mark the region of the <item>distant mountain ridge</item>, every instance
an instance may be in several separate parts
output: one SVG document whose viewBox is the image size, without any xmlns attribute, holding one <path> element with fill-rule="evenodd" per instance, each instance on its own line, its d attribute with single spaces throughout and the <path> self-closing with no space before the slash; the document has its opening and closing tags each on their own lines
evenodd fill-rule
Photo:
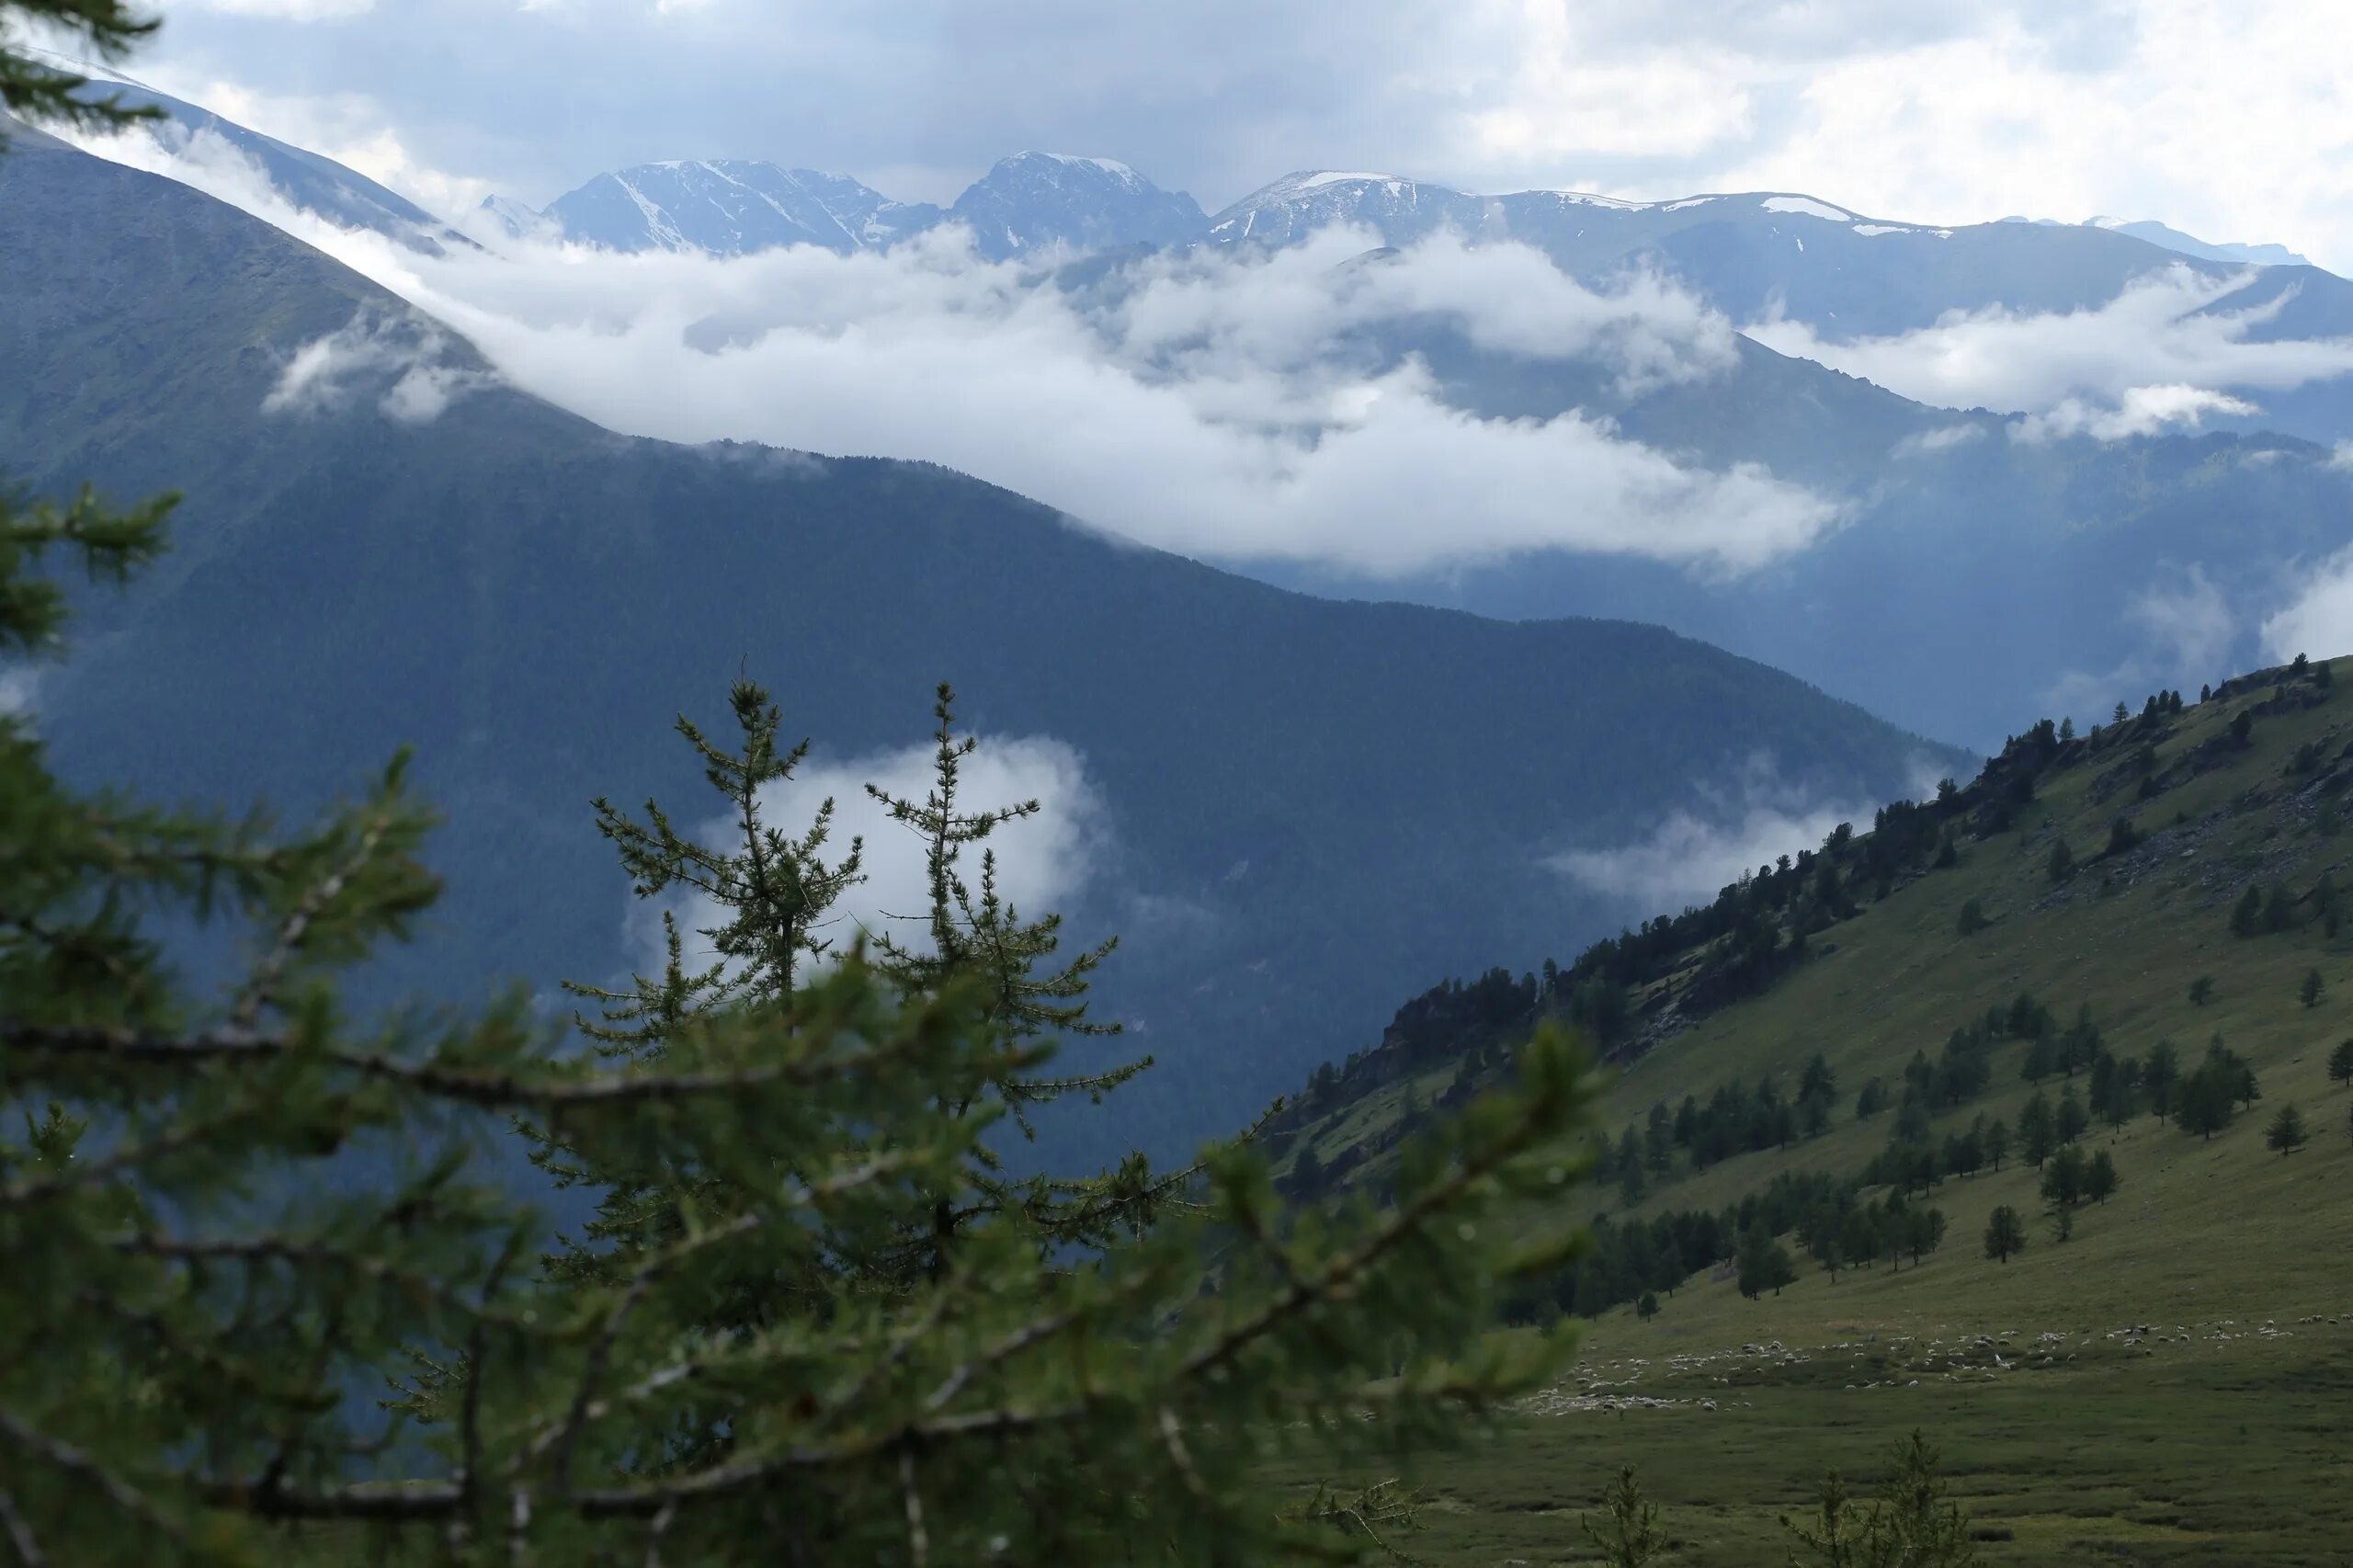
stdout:
<svg viewBox="0 0 2353 1568">
<path fill-rule="evenodd" d="M 1081 756 L 1107 829 L 1071 930 L 1127 934 L 1100 996 L 1167 1065 L 1129 1105 L 1157 1149 L 1181 1151 L 1268 1097 L 1358 1030 L 1399 973 L 1438 975 L 1480 955 L 1590 939 L 1615 913 L 1541 862 L 1552 848 L 1604 846 L 1648 830 L 1660 805 L 1769 754 L 1792 787 L 1845 799 L 1882 795 L 1957 756 L 1769 668 L 1657 629 L 1606 619 L 1506 623 L 1425 607 L 1317 600 L 1106 536 L 996 487 L 930 465 L 624 438 L 499 382 L 473 348 L 331 259 L 222 201 L 46 142 L 0 161 L 0 471 L 46 491 L 92 478 L 115 496 L 182 489 L 173 551 L 125 597 L 91 595 L 69 662 L 41 675 L 40 724 L 62 768 L 194 801 L 245 800 L 259 778 L 289 812 L 355 785 L 402 744 L 416 745 L 415 782 L 448 816 L 435 856 L 449 884 L 434 926 L 386 971 L 401 987 L 449 996 L 490 977 L 599 978 L 631 961 L 628 891 L 589 822 L 587 801 L 605 792 L 689 808 L 698 774 L 669 728 L 678 709 L 708 714 L 739 670 L 774 686 L 790 725 L 841 759 L 919 744 L 933 682 L 954 678 L 972 727 L 991 737 L 1052 737 Z M 348 369 L 301 407 L 280 395 L 298 349 L 342 343 Z M 397 395 L 420 367 L 463 399 L 439 414 Z"/>
<path fill-rule="evenodd" d="M 471 243 L 417 203 L 334 160 L 253 131 L 200 106 L 166 95 L 107 67 L 36 50 L 29 52 L 90 78 L 100 92 L 129 108 L 153 108 L 162 114 L 146 127 L 163 148 L 176 156 L 201 156 L 208 140 L 252 162 L 287 202 L 339 226 L 383 233 L 409 248 L 430 254 Z"/>
<path fill-rule="evenodd" d="M 517 237 L 543 218 L 566 238 L 619 250 L 684 249 L 732 256 L 779 244 L 814 244 L 838 251 L 883 248 L 949 220 L 970 224 L 985 254 L 1008 256 L 1058 245 L 1085 250 L 1205 244 L 1285 243 L 1335 220 L 1370 224 L 1390 243 L 1442 227 L 1560 247 L 1559 228 L 1593 217 L 1742 212 L 1809 217 L 1850 226 L 1863 235 L 1951 233 L 1993 225 L 1939 225 L 1872 219 L 1802 193 L 1706 193 L 1646 202 L 1565 189 L 1481 194 L 1391 174 L 1309 169 L 1285 176 L 1210 216 L 1187 193 L 1165 190 L 1128 164 L 1105 158 L 1031 150 L 999 160 L 949 207 L 898 201 L 847 175 L 745 159 L 667 160 L 600 174 L 539 210 L 503 195 L 480 204 L 494 228 Z M 46 54 L 134 104 L 153 103 L 167 116 L 156 134 L 176 152 L 207 131 L 256 161 L 288 200 L 346 226 L 385 231 L 409 244 L 454 237 L 438 216 L 337 162 L 264 135 L 94 62 Z M 2095 217 L 2079 225 L 2011 217 L 1996 222 L 2033 229 L 2091 228 L 2210 262 L 2310 267 L 2308 259 L 2281 244 L 2204 241 L 2157 221 Z"/>
<path fill-rule="evenodd" d="M 1439 312 L 1370 325 L 1354 336 L 1367 372 L 1427 371 L 1445 404 L 1477 421 L 1549 421 L 1574 411 L 1692 470 L 1758 467 L 1840 507 L 1843 524 L 1769 570 L 1721 579 L 1642 556 L 1537 548 L 1395 578 L 1269 556 L 1222 562 L 1265 581 L 1328 597 L 1400 599 L 1515 619 L 1584 614 L 1651 620 L 1806 678 L 1918 729 L 1988 743 L 2023 703 L 2057 698 L 2052 680 L 2100 709 L 2114 681 L 2200 678 L 2216 661 L 2259 657 L 2260 627 L 2346 545 L 2346 472 L 2332 452 L 2353 435 L 2353 375 L 2246 390 L 2241 412 L 2216 413 L 2191 433 L 2030 439 L 2006 411 L 1938 408 L 1736 334 L 1733 365 L 1701 380 L 1631 389 L 1593 363 L 1474 341 Z M 1372 171 L 1290 175 L 1202 222 L 1249 231 L 1221 247 L 1246 263 L 1328 221 L 1358 222 L 1371 244 L 1405 245 L 1438 230 L 1528 243 L 1572 276 L 1605 291 L 1633 273 L 1667 278 L 1738 324 L 1785 316 L 1829 344 L 1934 328 L 1956 312 L 2014 316 L 2103 311 L 2129 284 L 2176 269 L 2191 276 L 2245 345 L 2353 338 L 2353 284 L 2314 267 L 2202 261 L 2099 226 L 1995 222 L 1943 229 L 1885 222 L 1800 192 L 1709 195 L 1643 205 L 1562 191 L 1482 198 Z M 1152 225 L 1191 220 L 1132 169 L 1108 161 L 1035 154 L 992 170 L 990 211 L 1026 195 L 1041 211 L 1005 225 L 1026 245 L 1151 244 Z M 1158 274 L 1133 247 L 1082 255 L 1033 247 L 1021 286 L 1094 297 L 1080 308 L 1107 309 Z M 1085 228 L 1106 201 L 1140 227 Z M 830 244 L 867 243 L 829 210 Z M 511 208 L 483 216 L 529 230 L 539 216 Z M 814 176 L 794 188 L 820 204 L 835 187 Z M 1124 519 L 1112 506 L 1089 520 L 1118 532 Z M 2191 616 L 2183 631 L 2151 607 Z M 857 203 L 881 198 L 845 180 Z"/>
<path fill-rule="evenodd" d="M 842 254 L 885 247 L 936 224 L 942 216 L 936 206 L 900 203 L 847 176 L 750 160 L 660 162 L 600 176 L 552 202 L 540 214 L 566 239 L 623 252 L 660 249 L 733 256 L 785 245 L 813 244 Z"/>
</svg>

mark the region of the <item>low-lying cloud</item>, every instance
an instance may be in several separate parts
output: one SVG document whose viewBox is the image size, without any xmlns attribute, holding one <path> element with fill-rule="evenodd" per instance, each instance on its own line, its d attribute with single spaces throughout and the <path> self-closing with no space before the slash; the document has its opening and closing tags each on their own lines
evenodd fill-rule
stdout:
<svg viewBox="0 0 2353 1568">
<path fill-rule="evenodd" d="M 1034 815 L 1003 824 L 966 854 L 959 873 L 977 899 L 980 894 L 983 848 L 995 856 L 997 892 L 1026 919 L 1065 911 L 1086 894 L 1113 843 L 1108 808 L 1077 749 L 1053 737 L 988 737 L 964 762 L 959 787 L 966 810 L 1005 807 L 1034 800 L 1041 809 Z M 928 949 L 926 844 L 908 825 L 892 821 L 865 790 L 870 782 L 899 797 L 922 801 L 931 785 L 934 746 L 923 743 L 902 750 L 839 759 L 812 756 L 792 779 L 765 787 L 758 798 L 767 823 L 795 838 L 805 833 L 826 799 L 835 804 L 829 842 L 820 855 L 837 865 L 861 839 L 864 880 L 846 890 L 818 936 L 843 951 L 861 934 L 886 934 L 910 949 Z M 689 962 L 709 963 L 711 951 L 698 933 L 718 922 L 717 907 L 699 894 L 669 904 L 688 939 Z M 634 911 L 632 924 L 643 942 L 642 962 L 659 963 L 657 907 Z M 732 842 L 733 819 L 722 816 L 700 824 L 700 841 L 722 848 Z"/>
<path fill-rule="evenodd" d="M 1908 436 L 1900 440 L 1893 449 L 1892 455 L 1898 459 L 1913 458 L 1951 449 L 1984 438 L 1986 433 L 1984 425 L 1956 424 L 1935 427 Z"/>
<path fill-rule="evenodd" d="M 2012 433 L 2031 439 L 2079 434 L 2111 441 L 2212 416 L 2256 413 L 2256 404 L 2234 393 L 2283 390 L 2353 373 L 2353 339 L 2260 340 L 2250 335 L 2277 316 L 2288 294 L 2232 310 L 2224 303 L 2261 276 L 2253 271 L 2214 277 L 2177 265 L 2143 276 L 2101 306 L 2062 312 L 2030 312 L 2000 307 L 1948 314 L 1931 326 L 1895 335 L 1832 340 L 1806 323 L 1779 316 L 1742 329 L 1778 352 L 1808 358 L 1923 403 L 1953 408 L 1982 407 L 2025 415 Z"/>
<path fill-rule="evenodd" d="M 301 346 L 286 363 L 262 406 L 264 413 L 301 416 L 338 412 L 363 399 L 372 400 L 379 412 L 399 423 L 426 424 L 438 417 L 457 397 L 491 382 L 486 373 L 450 362 L 451 343 L 437 328 L 411 318 L 393 320 L 364 312 L 339 330 Z"/>
<path fill-rule="evenodd" d="M 2169 687 L 2193 687 L 2225 675 L 2243 648 L 2241 614 L 2200 562 L 2182 569 L 2161 572 L 2127 598 L 2121 621 L 2136 634 L 2137 645 L 2117 665 L 2104 672 L 2071 670 L 2062 675 L 2044 694 L 2055 714 L 2094 721 L 2103 720 L 2117 700 L 2134 706 L 2154 690 Z"/>
<path fill-rule="evenodd" d="M 1597 849 L 1567 850 L 1545 857 L 1540 863 L 1593 892 L 1626 899 L 1654 913 L 1709 902 L 1723 888 L 1784 855 L 1818 847 L 1842 822 L 1869 825 L 1877 803 L 1829 799 L 1780 778 L 1769 756 L 1752 757 L 1731 786 L 1702 790 L 1699 804 L 1673 808 L 1652 832 L 1628 844 Z M 1914 770 L 1913 793 L 1923 796 L 1935 787 L 1934 767 L 1924 757 Z"/>
<path fill-rule="evenodd" d="M 990 264 L 951 229 L 878 256 L 791 247 L 729 260 L 665 254 L 622 256 L 526 240 L 434 257 L 294 211 L 226 147 L 174 156 L 136 132 L 98 149 L 208 189 L 329 252 L 466 336 L 515 384 L 622 432 L 693 442 L 726 437 L 825 451 L 937 460 L 1027 494 L 1087 521 L 1176 551 L 1233 560 L 1294 559 L 1390 576 L 1551 547 L 1652 557 L 1713 573 L 1739 573 L 1803 549 L 1844 519 L 1842 505 L 1749 462 L 1712 471 L 1623 437 L 1606 417 L 1483 418 L 1453 405 L 1420 360 L 1381 347 L 1384 331 L 1436 322 L 1493 354 L 1598 366 L 1621 395 L 1728 373 L 1737 362 L 1731 325 L 1675 284 L 1642 276 L 1599 290 L 1575 283 L 1532 249 L 1436 237 L 1402 252 L 1378 252 L 1371 234 L 1337 229 L 1275 256 L 1184 255 L 1142 259 L 1110 276 L 1059 277 L 1036 264 Z"/>
<path fill-rule="evenodd" d="M 2300 593 L 2262 625 L 2265 651 L 2276 660 L 2288 661 L 2300 652 L 2316 658 L 2335 658 L 2353 652 L 2353 547 L 2333 556 L 2314 570 Z"/>
<path fill-rule="evenodd" d="M 2156 434 L 2169 426 L 2195 427 L 2210 415 L 2229 416 L 2252 415 L 2259 412 L 2258 405 L 2222 392 L 2178 383 L 2126 388 L 2114 407 L 2104 407 L 2077 397 L 2064 398 L 2045 413 L 2029 415 L 2008 426 L 2017 439 L 2037 442 L 2084 435 L 2101 441 L 2113 441 Z"/>
</svg>

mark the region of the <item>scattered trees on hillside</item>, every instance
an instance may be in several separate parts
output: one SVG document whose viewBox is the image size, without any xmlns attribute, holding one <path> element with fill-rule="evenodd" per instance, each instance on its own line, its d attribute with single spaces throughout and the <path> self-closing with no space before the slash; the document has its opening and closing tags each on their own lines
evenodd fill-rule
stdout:
<svg viewBox="0 0 2353 1568">
<path fill-rule="evenodd" d="M 2348 1039 L 2334 1047 L 2328 1060 L 2328 1073 L 2331 1080 L 2341 1084 L 2353 1085 L 2353 1039 Z"/>
</svg>

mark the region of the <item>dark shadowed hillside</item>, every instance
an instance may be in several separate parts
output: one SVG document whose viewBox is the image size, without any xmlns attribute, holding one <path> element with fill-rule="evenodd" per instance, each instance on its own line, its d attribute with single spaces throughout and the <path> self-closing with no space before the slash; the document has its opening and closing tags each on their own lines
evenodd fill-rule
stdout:
<svg viewBox="0 0 2353 1568">
<path fill-rule="evenodd" d="M 792 726 L 839 756 L 917 742 L 932 682 L 951 676 L 983 733 L 1054 736 L 1082 752 L 1108 826 L 1074 925 L 1127 935 L 1102 996 L 1167 1063 L 1130 1112 L 1163 1145 L 1219 1129 L 1371 1027 L 1399 981 L 1579 946 L 1610 916 L 1539 860 L 1551 850 L 1623 843 L 1764 755 L 1790 788 L 1848 799 L 1893 793 L 1912 774 L 1925 744 L 1776 672 L 1652 628 L 1595 620 L 1503 624 L 1417 607 L 1321 602 L 1110 540 L 1000 490 L 924 466 L 624 439 L 487 381 L 478 358 L 353 275 L 272 229 L 184 187 L 28 140 L 0 171 L 0 467 L 40 485 L 94 476 L 118 495 L 170 485 L 187 491 L 171 555 L 127 600 L 92 602 L 74 661 L 40 682 L 41 722 L 70 768 L 201 801 L 242 801 L 259 778 L 290 805 L 349 787 L 402 744 L 449 823 L 439 844 L 450 894 L 397 980 L 434 995 L 493 976 L 606 975 L 629 959 L 626 891 L 587 819 L 593 795 L 685 797 L 688 761 L 667 727 L 679 708 L 712 715 L 739 667 L 776 687 Z M 334 354 L 297 364 L 298 350 L 339 333 Z M 300 407 L 264 409 L 299 381 Z"/>
</svg>

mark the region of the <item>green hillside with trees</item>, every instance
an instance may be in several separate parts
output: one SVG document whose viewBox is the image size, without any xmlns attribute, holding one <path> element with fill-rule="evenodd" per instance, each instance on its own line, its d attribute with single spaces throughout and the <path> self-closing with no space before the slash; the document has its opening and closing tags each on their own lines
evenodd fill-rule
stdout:
<svg viewBox="0 0 2353 1568">
<path fill-rule="evenodd" d="M 2016 737 L 1979 777 L 1745 878 L 1708 907 L 1650 922 L 1560 968 L 1443 986 L 1404 1007 L 1379 1047 L 1322 1071 L 1276 1128 L 1290 1191 L 1380 1190 L 1416 1125 L 1509 1074 L 1506 1046 L 1540 1016 L 1574 1019 L 1606 1040 L 1618 1070 L 1591 1146 L 1597 1185 L 1577 1194 L 1592 1247 L 1511 1308 L 1525 1335 L 1589 1320 L 1578 1389 L 1627 1391 L 1670 1405 L 1548 1415 L 1444 1472 L 1456 1508 L 1429 1516 L 1443 1535 L 1478 1541 L 1498 1516 L 1528 1562 L 1559 1561 L 1617 1459 L 1651 1461 L 1687 1503 L 1732 1515 L 1711 1546 L 1661 1561 L 1747 1562 L 1779 1536 L 1756 1491 L 1781 1489 L 1787 1512 L 1825 1464 L 1868 1464 L 1907 1421 L 1930 1428 L 2007 1545 L 1986 1561 L 2320 1562 L 2319 1542 L 2343 1540 L 2347 1449 L 2314 1426 L 2319 1397 L 2353 1381 L 2353 938 L 2345 792 L 2353 779 L 2353 664 L 2298 661 L 2197 694 L 2149 693 L 2085 733 L 2042 722 Z M 2148 1461 L 2062 1498 L 2049 1494 L 2109 1424 L 2147 1428 Z M 1544 1526 L 1518 1500 L 1547 1468 L 1563 1510 Z M 1470 1547 L 1438 1561 L 1495 1562 Z"/>
</svg>

